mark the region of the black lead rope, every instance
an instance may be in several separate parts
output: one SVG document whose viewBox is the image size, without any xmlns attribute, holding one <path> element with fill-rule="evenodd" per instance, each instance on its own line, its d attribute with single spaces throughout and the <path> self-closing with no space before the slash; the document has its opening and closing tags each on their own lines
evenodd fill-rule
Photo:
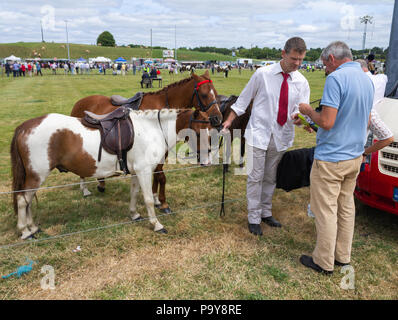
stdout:
<svg viewBox="0 0 398 320">
<path fill-rule="evenodd" d="M 223 175 L 222 192 L 221 206 L 220 211 L 220 217 L 225 216 L 225 207 L 224 203 L 225 195 L 225 184 L 227 168 L 227 164 L 223 163 Z M 220 140 L 220 148 L 223 143 L 223 135 Z"/>
</svg>

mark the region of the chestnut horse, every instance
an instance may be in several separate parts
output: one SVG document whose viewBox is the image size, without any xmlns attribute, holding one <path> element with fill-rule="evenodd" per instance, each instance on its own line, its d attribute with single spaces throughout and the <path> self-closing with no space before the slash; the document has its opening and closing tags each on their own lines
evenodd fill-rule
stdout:
<svg viewBox="0 0 398 320">
<path fill-rule="evenodd" d="M 37 190 L 54 168 L 61 168 L 65 171 L 70 171 L 82 177 L 109 177 L 117 174 L 118 163 L 117 156 L 109 153 L 104 149 L 100 161 L 98 161 L 99 149 L 101 139 L 99 130 L 84 126 L 80 119 L 60 114 L 49 114 L 44 116 L 28 120 L 16 128 L 11 145 L 11 157 L 13 180 L 13 194 L 14 210 L 18 216 L 17 226 L 22 235 L 20 239 L 26 239 L 33 236 L 39 229 L 33 220 L 31 207 L 33 198 Z M 155 232 L 168 233 L 156 218 L 154 208 L 154 200 L 151 190 L 152 174 L 157 164 L 161 162 L 166 152 L 176 144 L 178 132 L 182 129 L 191 128 L 199 135 L 201 129 L 209 130 L 211 126 L 207 113 L 191 110 L 171 110 L 162 110 L 131 111 L 129 115 L 134 127 L 135 136 L 133 147 L 126 153 L 127 164 L 132 173 L 130 211 L 132 220 L 142 219 L 136 209 L 136 199 L 140 184 L 142 190 L 150 222 L 154 227 Z"/>
<path fill-rule="evenodd" d="M 208 114 L 209 118 L 213 127 L 220 127 L 223 118 L 216 100 L 217 92 L 210 78 L 208 69 L 204 74 L 200 76 L 192 73 L 191 77 L 169 85 L 159 91 L 143 93 L 144 94 L 139 110 L 170 108 L 176 108 L 181 109 L 194 107 Z M 84 111 L 90 111 L 99 114 L 105 114 L 118 108 L 112 104 L 110 97 L 99 95 L 95 95 L 86 97 L 76 102 L 71 112 L 71 116 L 76 117 L 84 117 Z M 155 171 L 153 183 L 153 192 L 156 205 L 162 212 L 167 213 L 171 212 L 170 208 L 165 198 L 165 193 L 166 177 L 163 171 L 163 164 L 160 164 Z M 82 182 L 81 187 L 84 196 L 91 195 L 86 186 Z M 98 188 L 100 192 L 105 192 L 105 183 L 101 178 Z"/>
</svg>

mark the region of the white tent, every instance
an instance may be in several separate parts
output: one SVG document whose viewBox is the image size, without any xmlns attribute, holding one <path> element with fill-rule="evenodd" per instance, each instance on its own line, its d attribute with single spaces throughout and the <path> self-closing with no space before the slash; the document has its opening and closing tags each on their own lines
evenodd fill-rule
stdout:
<svg viewBox="0 0 398 320">
<path fill-rule="evenodd" d="M 7 61 L 21 61 L 21 58 L 17 57 L 13 55 L 10 56 L 5 58 L 4 60 Z"/>
<path fill-rule="evenodd" d="M 97 57 L 93 59 L 92 58 L 92 62 L 97 62 L 104 63 L 109 62 L 107 63 L 111 62 L 111 59 L 103 57 Z"/>
</svg>

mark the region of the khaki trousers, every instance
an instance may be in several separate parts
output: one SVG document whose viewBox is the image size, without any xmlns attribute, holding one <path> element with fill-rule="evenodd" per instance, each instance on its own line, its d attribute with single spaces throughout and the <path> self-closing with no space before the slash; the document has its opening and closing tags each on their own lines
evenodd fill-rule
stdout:
<svg viewBox="0 0 398 320">
<path fill-rule="evenodd" d="M 272 216 L 272 200 L 276 184 L 277 167 L 285 151 L 278 152 L 272 135 L 267 150 L 261 149 L 248 145 L 249 150 L 248 155 L 253 157 L 252 166 L 252 170 L 248 172 L 247 185 L 248 222 L 251 224 L 261 224 L 261 218 L 264 218 Z"/>
<path fill-rule="evenodd" d="M 335 259 L 342 263 L 349 263 L 351 258 L 351 251 L 355 219 L 355 207 L 353 194 L 362 159 L 362 157 L 359 157 L 351 160 L 336 162 L 327 162 L 318 160 L 314 160 L 311 172 L 310 179 L 311 186 L 310 189 L 310 201 L 311 209 L 315 216 L 315 220 L 317 235 L 316 246 L 312 256 L 315 263 L 325 270 L 333 272 Z"/>
</svg>

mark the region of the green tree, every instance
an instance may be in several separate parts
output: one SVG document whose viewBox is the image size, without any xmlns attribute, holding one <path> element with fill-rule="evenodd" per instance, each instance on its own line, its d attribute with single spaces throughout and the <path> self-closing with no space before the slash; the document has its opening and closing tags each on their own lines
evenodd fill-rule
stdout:
<svg viewBox="0 0 398 320">
<path fill-rule="evenodd" d="M 109 47 L 113 47 L 116 45 L 115 40 L 113 36 L 110 32 L 106 31 L 104 31 L 98 36 L 97 41 L 97 45 L 99 45 Z"/>
</svg>

